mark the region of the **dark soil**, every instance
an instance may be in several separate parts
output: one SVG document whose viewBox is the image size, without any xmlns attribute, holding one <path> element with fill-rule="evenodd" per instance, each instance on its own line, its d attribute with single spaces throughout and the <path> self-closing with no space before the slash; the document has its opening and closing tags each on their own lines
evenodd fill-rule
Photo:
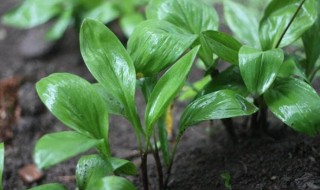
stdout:
<svg viewBox="0 0 320 190">
<path fill-rule="evenodd" d="M 311 190 L 320 189 L 320 137 L 313 138 L 298 134 L 287 128 L 281 127 L 274 129 L 273 135 L 263 135 L 259 138 L 250 136 L 245 127 L 239 127 L 236 131 L 240 138 L 237 144 L 231 143 L 220 122 L 216 120 L 210 128 L 208 123 L 204 123 L 200 126 L 188 130 L 181 142 L 173 169 L 172 177 L 169 185 L 171 190 L 201 190 L 226 189 L 221 174 L 229 174 L 231 178 L 230 184 L 235 190 L 260 189 L 288 189 Z M 41 36 L 48 26 L 41 27 L 26 31 L 21 31 L 6 27 L 0 24 L 0 80 L 4 81 L 13 77 L 20 80 L 13 95 L 13 107 L 19 111 L 10 112 L 16 114 L 10 121 L 0 120 L 0 124 L 5 127 L 4 122 L 8 124 L 5 129 L 10 135 L 3 139 L 6 145 L 5 164 L 3 183 L 5 190 L 17 190 L 24 189 L 41 184 L 52 182 L 59 182 L 65 184 L 71 189 L 75 189 L 75 179 L 74 175 L 76 162 L 79 157 L 72 159 L 43 172 L 44 176 L 40 181 L 29 184 L 23 182 L 17 172 L 23 167 L 33 163 L 32 156 L 33 150 L 36 140 L 43 135 L 54 131 L 67 130 L 64 126 L 51 115 L 41 103 L 36 94 L 34 84 L 43 77 L 56 72 L 69 72 L 82 76 L 90 81 L 94 80 L 84 65 L 79 52 L 77 33 L 70 29 L 63 39 L 54 44 L 41 44 Z M 132 129 L 126 121 L 117 117 L 110 117 L 110 138 L 114 156 L 130 159 L 139 166 L 139 160 L 136 156 L 136 148 L 135 137 Z M 12 0 L 0 0 L 0 16 L 16 3 Z M 150 156 L 150 181 L 154 190 L 156 183 L 155 179 L 156 173 L 153 158 Z M 176 118 L 184 104 L 178 103 L 175 108 Z M 273 118 L 270 126 L 281 126 L 280 122 Z M 190 78 L 199 78 L 200 71 L 193 72 Z M 140 184 L 139 177 L 131 178 L 136 184 Z M 142 100 L 138 97 L 137 104 L 143 104 Z M 6 93 L 4 89 L 0 87 L 1 93 Z"/>
</svg>

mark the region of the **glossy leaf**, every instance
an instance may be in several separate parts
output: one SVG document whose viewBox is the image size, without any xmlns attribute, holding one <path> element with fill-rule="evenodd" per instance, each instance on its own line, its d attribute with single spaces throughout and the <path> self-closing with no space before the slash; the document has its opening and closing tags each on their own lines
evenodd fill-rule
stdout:
<svg viewBox="0 0 320 190">
<path fill-rule="evenodd" d="M 42 79 L 36 84 L 36 90 L 42 101 L 51 112 L 62 122 L 66 125 L 82 134 L 98 139 L 108 139 L 108 113 L 103 99 L 100 95 L 89 82 L 73 74 L 61 73 L 57 73 Z"/>
<path fill-rule="evenodd" d="M 114 173 L 118 175 L 122 174 L 129 175 L 136 175 L 137 173 L 137 169 L 135 165 L 131 162 L 127 160 L 122 159 L 113 157 L 109 157 L 108 160 L 112 166 Z"/>
<path fill-rule="evenodd" d="M 217 55 L 213 54 L 213 52 L 210 46 L 209 47 L 209 43 L 206 42 L 202 34 L 200 34 L 199 38 L 195 41 L 193 45 L 200 45 L 200 49 L 199 50 L 198 55 L 200 59 L 199 61 L 202 61 L 204 66 L 203 69 L 206 70 L 207 70 L 211 68 L 215 68 L 218 59 Z"/>
<path fill-rule="evenodd" d="M 270 86 L 275 79 L 281 66 L 284 59 L 284 55 L 281 49 L 275 49 L 266 51 L 262 51 L 251 48 L 247 46 L 243 46 L 240 50 L 239 55 L 239 66 L 242 78 L 248 89 L 254 96 L 258 96 L 264 93 Z"/>
<path fill-rule="evenodd" d="M 229 28 L 231 29 L 236 38 L 247 45 L 249 45 L 253 47 L 259 48 L 258 26 L 258 22 L 257 17 L 256 15 L 252 13 L 252 11 L 240 4 L 235 1 L 227 0 L 228 1 L 223 1 L 224 9 L 224 16 Z"/>
<path fill-rule="evenodd" d="M 317 0 L 317 5 L 318 15 L 317 19 L 313 26 L 307 31 L 306 31 L 302 37 L 306 55 L 306 61 L 307 63 L 306 68 L 306 72 L 308 75 L 311 74 L 320 55 L 320 42 L 319 44 L 320 38 L 320 2 L 318 1 Z"/>
<path fill-rule="evenodd" d="M 121 177 L 115 176 L 107 176 L 109 177 L 105 177 L 99 180 L 94 184 L 93 184 L 85 190 L 137 190 L 137 188 L 135 188 L 133 184 L 126 179 Z"/>
<path fill-rule="evenodd" d="M 262 48 L 265 50 L 286 46 L 290 44 L 300 37 L 303 33 L 311 27 L 315 21 L 317 16 L 317 11 L 316 0 L 287 0 L 285 1 L 273 0 L 268 6 L 265 11 L 263 18 L 260 22 L 259 31 L 259 35 Z"/>
<path fill-rule="evenodd" d="M 253 103 L 248 102 L 245 98 L 238 94 L 230 90 L 219 90 L 221 91 L 214 92 L 200 97 L 190 103 L 184 111 L 181 117 L 179 125 L 179 131 L 180 135 L 190 126 L 194 125 L 202 121 L 208 120 L 229 118 L 241 116 L 250 115 L 254 113 L 258 110 Z"/>
<path fill-rule="evenodd" d="M 86 156 L 82 156 L 78 162 L 77 164 L 76 171 L 76 176 L 77 186 L 80 190 L 84 190 L 89 186 L 93 185 L 96 181 L 108 175 L 112 175 L 113 174 L 113 170 L 111 164 L 100 156 L 98 155 L 88 155 Z"/>
<path fill-rule="evenodd" d="M 117 115 L 121 115 L 125 117 L 127 117 L 125 112 L 123 104 L 119 102 L 119 101 L 109 94 L 107 90 L 100 84 L 98 83 L 94 83 L 96 84 L 93 84 L 94 89 L 97 91 L 104 100 L 109 113 L 112 114 Z"/>
<path fill-rule="evenodd" d="M 199 34 L 204 31 L 211 30 L 218 30 L 218 14 L 212 6 L 208 5 L 202 1 L 182 0 L 166 0 L 162 2 L 157 1 L 154 3 L 147 7 L 147 15 L 148 19 L 152 19 L 165 20 L 177 26 L 178 27 L 183 28 L 187 32 L 193 34 Z"/>
<path fill-rule="evenodd" d="M 147 19 L 158 19 L 158 13 L 157 11 L 159 7 L 160 7 L 163 2 L 163 0 L 149 0 L 149 1 L 145 9 Z"/>
<path fill-rule="evenodd" d="M 101 23 L 97 21 L 89 19 L 86 19 L 81 26 L 80 35 L 80 48 L 82 56 L 88 68 L 97 81 L 105 87 L 110 94 L 124 105 L 126 114 L 131 122 L 136 122 L 138 116 L 137 115 L 135 105 L 135 94 L 136 76 L 133 63 L 129 55 L 121 43 L 111 31 Z M 141 126 L 134 124 L 134 127 L 137 133 L 143 131 Z"/>
<path fill-rule="evenodd" d="M 150 135 L 153 129 L 153 126 L 158 119 L 165 113 L 168 107 L 171 102 L 175 97 L 181 88 L 183 86 L 188 74 L 194 60 L 198 51 L 199 47 L 196 47 L 176 62 L 160 79 L 154 88 L 150 96 L 146 109 L 145 116 L 145 120 L 147 128 L 147 135 Z"/>
<path fill-rule="evenodd" d="M 44 168 L 48 168 L 58 163 L 68 159 L 92 148 L 103 142 L 103 139 L 97 139 L 89 138 L 83 135 L 76 132 L 70 131 L 66 131 L 64 132 L 59 132 L 46 135 L 40 138 L 36 144 L 35 148 L 34 155 L 35 162 L 40 169 Z"/>
<path fill-rule="evenodd" d="M 4 168 L 4 164 L 5 150 L 4 143 L 1 143 L 0 146 L 0 190 L 2 190 L 2 179 Z"/>
<path fill-rule="evenodd" d="M 135 67 L 137 73 L 141 73 L 145 76 L 151 76 L 157 74 L 178 59 L 192 44 L 197 36 L 188 34 L 190 35 L 185 34 L 182 30 L 166 21 L 149 20 L 140 24 L 136 29 L 130 38 L 128 42 L 128 51 L 134 61 Z"/>
<path fill-rule="evenodd" d="M 27 190 L 68 190 L 67 187 L 64 186 L 64 185 L 56 183 L 52 183 L 48 184 L 42 185 L 35 187 L 34 187 L 30 189 Z"/>
<path fill-rule="evenodd" d="M 120 25 L 121 29 L 126 36 L 129 37 L 130 37 L 137 25 L 138 26 L 144 19 L 142 15 L 137 13 L 131 13 L 133 14 L 129 14 L 122 17 L 120 21 Z"/>
<path fill-rule="evenodd" d="M 227 89 L 232 90 L 241 95 L 245 97 L 249 95 L 249 93 L 244 83 L 239 71 L 238 67 L 232 66 L 234 67 L 230 67 L 224 71 L 213 77 L 212 76 L 211 82 L 210 82 L 206 85 L 201 93 L 202 95 L 221 90 Z"/>
<path fill-rule="evenodd" d="M 308 84 L 304 82 L 297 79 L 291 78 L 278 78 L 274 83 L 273 87 L 265 93 L 264 97 L 267 104 L 270 110 L 281 120 L 289 126 L 297 131 L 313 136 L 319 134 L 320 130 L 320 97 L 312 87 Z"/>
<path fill-rule="evenodd" d="M 44 0 L 25 0 L 20 6 L 10 11 L 3 16 L 2 21 L 4 24 L 15 27 L 25 29 L 31 28 L 44 23 L 48 21 L 52 18 L 57 15 L 62 11 L 60 5 L 59 5 L 62 0 L 42 1 Z"/>
<path fill-rule="evenodd" d="M 238 65 L 238 54 L 240 47 L 241 49 L 241 44 L 236 40 L 232 37 L 224 33 L 216 31 L 207 31 L 202 33 L 203 38 L 199 38 L 201 39 L 201 44 L 202 44 L 206 43 L 210 50 L 214 53 L 220 58 L 232 64 L 237 65 Z"/>
</svg>

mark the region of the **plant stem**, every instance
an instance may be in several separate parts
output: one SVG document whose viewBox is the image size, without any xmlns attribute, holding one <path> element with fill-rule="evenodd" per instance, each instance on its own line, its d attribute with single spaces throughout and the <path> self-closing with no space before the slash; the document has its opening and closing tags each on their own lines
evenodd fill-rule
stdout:
<svg viewBox="0 0 320 190">
<path fill-rule="evenodd" d="M 158 180 L 159 190 L 164 190 L 164 181 L 163 176 L 162 165 L 159 154 L 159 150 L 157 146 L 157 145 L 156 141 L 157 142 L 155 134 L 154 135 L 154 144 L 155 150 L 154 148 L 153 154 L 156 164 L 158 175 Z"/>
<path fill-rule="evenodd" d="M 260 114 L 258 120 L 259 120 L 259 124 L 260 128 L 264 131 L 262 132 L 267 132 L 267 107 L 265 103 L 263 98 L 261 96 L 259 99 Z"/>
<path fill-rule="evenodd" d="M 317 73 L 320 69 L 320 66 L 319 66 L 317 67 L 313 70 L 311 74 L 309 74 L 309 78 L 308 79 L 311 84 L 314 79 Z M 308 77 L 308 74 L 307 75 Z"/>
<path fill-rule="evenodd" d="M 255 113 L 251 116 L 251 125 L 252 135 L 255 136 L 259 135 L 260 131 L 260 127 L 259 123 L 260 125 L 258 118 L 259 120 L 259 117 L 260 111 L 259 111 Z M 259 108 L 259 104 L 257 99 L 254 99 L 254 104 L 258 106 Z"/>
<path fill-rule="evenodd" d="M 282 40 L 288 30 L 292 24 L 294 20 L 298 14 L 303 5 L 306 0 L 302 0 L 302 1 L 299 6 L 298 8 L 292 17 L 289 23 L 281 35 L 281 36 L 278 41 L 275 47 L 276 48 L 278 48 L 279 47 Z"/>
<path fill-rule="evenodd" d="M 166 178 L 164 183 L 164 187 L 166 190 L 169 182 L 170 177 L 173 164 L 177 148 L 178 145 L 180 141 L 181 137 L 181 135 L 178 135 L 180 136 L 176 136 L 178 137 L 176 138 L 173 150 L 172 155 L 168 168 Z"/>
<path fill-rule="evenodd" d="M 133 126 L 135 131 L 136 136 L 138 143 L 138 147 L 141 154 L 143 153 L 142 145 L 142 141 L 141 137 L 142 135 L 142 138 L 146 138 L 145 136 L 145 132 L 140 130 L 142 130 L 142 127 L 140 119 L 137 113 L 138 112 L 135 112 L 129 115 L 129 120 Z"/>
<path fill-rule="evenodd" d="M 231 139 L 233 143 L 237 143 L 238 141 L 238 140 L 237 136 L 235 132 L 232 118 L 227 118 L 225 119 L 221 119 L 222 122 L 225 127 L 226 130 L 228 134 L 230 139 Z"/>
<path fill-rule="evenodd" d="M 148 156 L 147 152 L 143 152 L 145 153 L 142 153 L 141 158 L 141 174 L 143 186 L 144 190 L 149 190 L 149 183 L 148 176 L 147 161 L 147 156 Z"/>
</svg>

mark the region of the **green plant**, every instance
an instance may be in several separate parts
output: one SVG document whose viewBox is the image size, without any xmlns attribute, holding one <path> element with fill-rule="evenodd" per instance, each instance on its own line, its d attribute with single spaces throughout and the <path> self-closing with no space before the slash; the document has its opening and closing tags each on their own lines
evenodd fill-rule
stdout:
<svg viewBox="0 0 320 190">
<path fill-rule="evenodd" d="M 46 36 L 46 40 L 56 40 L 61 38 L 68 26 L 73 25 L 78 29 L 80 26 L 84 18 L 92 18 L 97 19 L 106 24 L 116 19 L 119 19 L 120 25 L 125 35 L 129 36 L 132 32 L 135 26 L 144 19 L 141 13 L 136 9 L 146 3 L 146 0 L 132 0 L 126 1 L 125 6 L 121 1 L 111 0 L 95 0 L 91 1 L 81 0 L 72 0 L 68 1 L 60 0 L 49 1 L 35 0 L 24 0 L 21 5 L 6 13 L 2 18 L 2 22 L 7 25 L 22 29 L 28 29 L 42 24 L 54 19 L 56 22 L 54 26 L 49 30 Z"/>
<path fill-rule="evenodd" d="M 257 11 L 249 10 L 245 7 L 237 3 L 229 1 L 224 1 L 224 13 L 228 25 L 239 41 L 227 34 L 217 31 L 217 27 L 208 27 L 200 22 L 193 23 L 196 20 L 188 19 L 193 25 L 189 27 L 183 19 L 199 17 L 183 12 L 187 9 L 182 9 L 183 13 L 179 12 L 179 2 L 161 2 L 154 0 L 148 6 L 147 17 L 167 21 L 184 30 L 189 34 L 197 34 L 197 38 L 193 44 L 201 44 L 199 55 L 205 66 L 206 72 L 211 78 L 211 82 L 204 80 L 201 86 L 206 85 L 202 90 L 195 86 L 191 85 L 193 94 L 198 92 L 198 96 L 224 89 L 231 89 L 252 100 L 261 110 L 252 116 L 251 121 L 252 130 L 267 130 L 267 106 L 280 119 L 285 123 L 296 130 L 311 135 L 317 135 L 319 121 L 315 115 L 319 112 L 318 95 L 310 85 L 319 69 L 317 61 L 320 53 L 317 43 L 319 35 L 319 18 L 317 18 L 319 3 L 313 0 L 295 0 L 283 2 L 270 1 L 262 16 L 257 15 Z M 281 48 L 286 47 L 299 39 L 303 35 L 306 59 L 297 54 L 285 53 Z M 221 73 L 217 72 L 216 65 L 222 61 L 230 63 L 230 67 Z M 232 120 L 223 120 L 232 137 Z M 208 15 L 201 19 L 205 24 L 210 15 Z M 296 91 L 304 94 L 298 95 Z M 203 16 L 208 12 L 203 11 Z M 261 18 L 260 24 L 257 18 Z M 184 17 L 180 15 L 189 15 Z"/>
<path fill-rule="evenodd" d="M 0 146 L 0 190 L 2 190 L 2 176 L 4 168 L 4 160 L 5 152 L 5 148 L 3 143 L 1 143 Z"/>
<path fill-rule="evenodd" d="M 267 107 L 286 124 L 298 131 L 311 135 L 317 134 L 320 121 L 317 116 L 320 110 L 319 106 L 320 98 L 312 87 L 302 79 L 293 77 L 297 64 L 289 60 L 281 48 L 292 43 L 313 25 L 316 19 L 317 12 L 315 0 L 270 1 L 258 29 L 246 29 L 258 33 L 258 38 L 246 39 L 245 45 L 229 35 L 218 31 L 218 17 L 214 9 L 202 3 L 189 0 L 164 1 L 154 0 L 149 3 L 146 10 L 148 20 L 141 23 L 132 34 L 125 49 L 113 33 L 100 22 L 88 19 L 84 21 L 80 30 L 80 41 L 81 53 L 86 65 L 98 83 L 92 84 L 77 76 L 65 73 L 53 74 L 39 81 L 36 86 L 40 98 L 51 112 L 66 125 L 75 131 L 72 131 L 46 135 L 38 141 L 35 151 L 35 161 L 40 168 L 46 168 L 91 148 L 97 148 L 98 154 L 81 158 L 77 168 L 77 183 L 80 189 L 102 189 L 109 184 L 119 183 L 124 185 L 113 189 L 133 188 L 125 179 L 111 176 L 119 174 L 134 174 L 135 168 L 130 162 L 122 160 L 122 167 L 115 167 L 114 160 L 120 160 L 111 156 L 108 135 L 108 114 L 120 115 L 127 119 L 134 129 L 141 158 L 141 176 L 144 190 L 149 190 L 147 170 L 147 154 L 152 152 L 157 166 L 159 190 L 166 189 L 171 171 L 177 146 L 184 132 L 187 128 L 205 120 L 222 119 L 228 128 L 233 127 L 231 118 L 252 115 L 251 124 L 253 129 L 267 126 L 266 115 Z M 186 82 L 188 74 L 197 55 L 201 58 L 211 79 L 203 89 L 199 90 L 203 85 L 197 88 L 199 92 L 182 113 L 178 126 L 178 131 L 173 147 L 169 146 L 165 120 L 167 112 L 181 89 Z M 144 118 L 139 117 L 134 94 L 139 87 L 145 99 L 146 107 Z M 220 74 L 215 68 L 220 59 L 230 63 L 230 67 Z M 87 159 L 93 165 L 88 169 L 83 169 Z M 287 64 L 295 66 L 287 68 Z M 74 148 L 77 143 L 82 145 Z M 166 173 L 162 173 L 165 167 Z"/>
<path fill-rule="evenodd" d="M 226 87 L 230 88 L 245 96 L 253 97 L 254 102 L 261 110 L 251 117 L 251 125 L 253 129 L 257 129 L 261 128 L 266 131 L 267 123 L 267 108 L 286 124 L 297 131 L 311 135 L 315 135 L 319 133 L 319 126 L 320 120 L 316 116 L 320 110 L 319 103 L 320 99 L 316 92 L 310 85 L 316 71 L 318 70 L 315 65 L 320 53 L 313 41 L 317 41 L 319 30 L 319 18 L 317 18 L 319 3 L 313 0 L 303 0 L 277 1 L 273 0 L 267 7 L 259 24 L 251 14 L 244 14 L 247 12 L 246 8 L 234 2 L 226 1 L 224 4 L 225 15 L 228 24 L 237 38 L 247 45 L 242 46 L 240 42 L 236 43 L 236 40 L 231 36 L 217 32 L 209 31 L 202 33 L 204 39 L 203 44 L 221 59 L 230 63 L 230 68 L 223 72 L 212 77 L 212 82 L 205 87 L 203 93 L 211 92 Z M 291 44 L 303 35 L 307 59 L 297 62 L 293 55 L 283 52 L 282 48 Z M 241 13 L 241 17 L 236 17 L 231 10 L 237 10 Z M 232 81 L 228 80 L 232 77 Z"/>
<path fill-rule="evenodd" d="M 225 189 L 226 188 L 231 190 L 232 188 L 231 181 L 232 183 L 232 178 L 229 172 L 226 171 L 222 173 L 221 174 L 220 176 L 224 182 Z"/>
<path fill-rule="evenodd" d="M 62 132 L 46 135 L 39 140 L 35 149 L 35 161 L 39 168 L 46 168 L 73 156 L 90 148 L 95 147 L 99 152 L 98 156 L 105 162 L 110 162 L 110 149 L 108 141 L 108 113 L 122 115 L 130 122 L 135 130 L 142 161 L 141 168 L 141 173 L 144 189 L 149 189 L 147 170 L 147 153 L 151 151 L 155 158 L 158 170 L 159 188 L 164 189 L 167 185 L 177 145 L 183 133 L 188 127 L 204 120 L 225 118 L 253 114 L 257 108 L 240 95 L 230 90 L 222 90 L 199 98 L 192 102 L 185 110 L 181 117 L 179 128 L 179 134 L 176 139 L 174 148 L 171 152 L 169 145 L 163 120 L 167 110 L 185 82 L 199 49 L 198 45 L 188 52 L 189 48 L 196 39 L 196 34 L 191 34 L 169 22 L 152 20 L 146 21 L 139 25 L 128 41 L 128 53 L 111 31 L 102 24 L 93 20 L 85 20 L 81 28 L 80 37 L 80 45 L 83 58 L 89 70 L 99 83 L 91 84 L 77 76 L 63 73 L 50 75 L 37 83 L 37 91 L 42 101 L 53 114 L 66 125 L 75 130 L 75 132 Z M 135 102 L 136 76 L 145 76 L 138 79 L 146 101 L 146 110 L 144 120 L 144 128 L 141 122 L 142 119 L 138 116 Z M 167 169 L 167 175 L 162 174 L 162 165 L 160 157 L 160 151 L 162 152 L 164 163 Z M 178 1 L 187 5 L 187 11 L 191 11 L 190 1 Z M 79 189 L 96 188 L 94 184 L 88 182 L 89 186 Z M 104 175 L 94 176 L 96 180 L 111 173 L 102 172 Z M 202 4 L 197 4 L 197 11 L 206 6 Z M 201 31 L 191 30 L 189 32 L 199 33 Z M 83 144 L 75 148 L 71 148 L 76 144 Z M 67 142 L 70 146 L 61 146 Z M 160 147 L 156 146 L 159 138 Z M 213 14 L 207 9 L 207 14 Z M 161 75 L 164 69 L 168 70 Z"/>
</svg>

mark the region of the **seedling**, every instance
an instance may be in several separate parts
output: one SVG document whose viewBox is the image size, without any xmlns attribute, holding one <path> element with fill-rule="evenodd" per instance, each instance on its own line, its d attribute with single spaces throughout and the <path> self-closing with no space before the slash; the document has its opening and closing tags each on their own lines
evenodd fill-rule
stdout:
<svg viewBox="0 0 320 190">
<path fill-rule="evenodd" d="M 231 186 L 232 180 L 232 178 L 229 172 L 225 171 L 226 172 L 221 173 L 220 177 L 221 177 L 224 183 L 224 187 L 230 190 L 232 190 L 232 184 Z"/>
<path fill-rule="evenodd" d="M 168 145 L 165 128 L 161 126 L 162 119 L 173 100 L 183 85 L 199 50 L 199 45 L 187 51 L 196 38 L 195 34 L 186 33 L 185 31 L 166 21 L 147 21 L 138 26 L 137 31 L 146 33 L 133 34 L 128 43 L 128 53 L 112 32 L 101 23 L 94 20 L 85 20 L 81 28 L 80 37 L 81 52 L 88 69 L 97 80 L 98 84 L 91 84 L 77 76 L 71 74 L 61 73 L 50 75 L 37 83 L 37 91 L 41 99 L 50 111 L 60 120 L 75 131 L 62 132 L 46 135 L 38 141 L 35 151 L 35 160 L 39 168 L 46 168 L 58 163 L 90 148 L 95 147 L 99 153 L 93 157 L 98 158 L 99 163 L 108 166 L 113 165 L 108 139 L 108 113 L 121 115 L 129 121 L 135 130 L 142 161 L 141 168 L 141 175 L 145 190 L 149 189 L 147 170 L 147 153 L 151 151 L 155 158 L 158 167 L 159 181 L 159 188 L 164 189 L 167 185 L 177 145 L 186 128 L 204 120 L 225 118 L 252 114 L 258 109 L 240 95 L 230 90 L 223 90 L 201 97 L 190 104 L 182 115 L 179 126 L 179 132 L 172 153 Z M 91 178 L 77 179 L 77 183 L 80 189 L 97 188 L 95 184 L 105 183 L 104 176 L 114 174 L 118 168 L 101 171 L 94 160 L 90 160 L 93 164 L 92 169 L 98 174 Z M 141 122 L 142 118 L 138 116 L 135 102 L 136 80 L 138 75 L 143 76 L 142 87 L 146 101 L 146 110 L 144 120 L 144 128 Z M 162 166 L 159 149 L 156 143 L 159 138 L 161 145 L 161 149 L 168 172 L 166 177 L 162 173 Z M 91 170 L 87 171 L 80 170 L 81 176 L 90 176 Z M 170 49 L 174 48 L 179 51 L 164 51 L 163 47 Z M 86 186 L 81 186 L 79 181 L 85 181 Z M 185 33 L 185 38 L 176 38 L 181 36 L 181 32 Z M 154 126 L 159 122 L 157 134 Z M 178 3 L 191 3 L 188 1 L 179 1 Z M 154 39 L 158 39 L 158 43 L 153 45 Z M 159 74 L 168 67 L 164 75 Z M 128 173 L 127 168 L 120 171 Z M 202 8 L 197 4 L 198 12 Z M 151 60 L 158 60 L 158 65 Z M 91 180 L 100 181 L 99 183 L 91 182 Z"/>
<path fill-rule="evenodd" d="M 317 17 L 319 4 L 317 1 L 309 0 L 277 1 L 273 0 L 267 7 L 261 20 L 260 23 L 252 15 L 248 14 L 246 8 L 234 2 L 226 1 L 224 4 L 225 15 L 227 22 L 237 38 L 243 41 L 239 42 L 231 36 L 215 31 L 207 31 L 202 33 L 202 43 L 205 48 L 218 55 L 219 58 L 231 64 L 229 68 L 219 74 L 215 74 L 212 78 L 212 82 L 204 88 L 203 94 L 225 88 L 229 88 L 234 90 L 246 97 L 252 98 L 254 102 L 261 110 L 252 116 L 251 121 L 251 129 L 267 130 L 267 108 L 269 108 L 273 114 L 289 126 L 298 131 L 313 136 L 319 133 L 319 125 L 320 121 L 316 115 L 320 112 L 319 97 L 315 90 L 308 84 L 313 80 L 314 74 L 311 76 L 309 71 L 315 72 L 318 70 L 315 65 L 320 53 L 312 42 L 317 40 L 319 30 L 317 27 L 319 20 Z M 285 53 L 281 48 L 288 46 L 301 37 L 303 34 L 307 60 L 309 61 L 296 62 L 292 55 Z M 235 17 L 233 10 L 239 10 L 240 17 Z M 310 36 L 310 41 L 306 41 L 307 37 L 311 32 L 316 35 Z M 252 24 L 248 24 L 249 20 Z"/>
<path fill-rule="evenodd" d="M 261 43 L 255 46 L 245 45 L 229 35 L 218 31 L 218 18 L 215 10 L 203 3 L 189 0 L 161 1 L 153 0 L 146 9 L 148 20 L 140 24 L 129 39 L 126 50 L 115 35 L 101 23 L 95 20 L 85 19 L 80 30 L 80 46 L 83 59 L 90 72 L 98 82 L 94 85 L 77 76 L 65 73 L 59 73 L 48 76 L 37 83 L 36 87 L 41 100 L 54 115 L 74 131 L 60 132 L 43 136 L 38 142 L 35 149 L 35 160 L 38 167 L 45 169 L 91 148 L 98 149 L 98 154 L 82 157 L 78 163 L 77 172 L 77 184 L 79 189 L 134 189 L 131 183 L 123 178 L 115 177 L 119 173 L 123 175 L 135 174 L 135 167 L 131 162 L 112 157 L 109 144 L 108 131 L 109 131 L 108 114 L 114 114 L 122 116 L 128 120 L 134 129 L 141 158 L 141 176 L 144 190 L 149 190 L 147 170 L 147 155 L 150 151 L 155 158 L 158 174 L 158 186 L 160 190 L 167 188 L 169 178 L 178 144 L 186 129 L 205 120 L 220 119 L 227 119 L 225 124 L 232 125 L 230 118 L 253 115 L 251 124 L 253 128 L 266 125 L 266 111 L 267 107 L 286 124 L 298 131 L 311 135 L 318 134 L 320 120 L 317 116 L 320 110 L 319 97 L 313 88 L 303 80 L 293 77 L 284 65 L 285 56 L 281 48 L 293 42 L 315 23 L 317 12 L 315 0 L 271 1 L 260 23 L 258 35 Z M 185 83 L 192 65 L 197 56 L 203 60 L 212 80 L 201 91 L 194 100 L 190 102 L 183 112 L 178 125 L 178 130 L 173 147 L 169 146 L 166 128 L 164 122 L 168 109 Z M 136 107 L 135 98 L 137 87 L 141 87 L 146 103 L 144 117 L 139 117 L 140 107 Z M 220 73 L 214 72 L 217 62 L 216 57 L 230 63 L 231 67 Z M 163 173 L 163 163 L 167 173 Z M 282 22 L 280 26 L 274 23 Z M 285 77 L 283 73 L 289 73 Z"/>
</svg>

